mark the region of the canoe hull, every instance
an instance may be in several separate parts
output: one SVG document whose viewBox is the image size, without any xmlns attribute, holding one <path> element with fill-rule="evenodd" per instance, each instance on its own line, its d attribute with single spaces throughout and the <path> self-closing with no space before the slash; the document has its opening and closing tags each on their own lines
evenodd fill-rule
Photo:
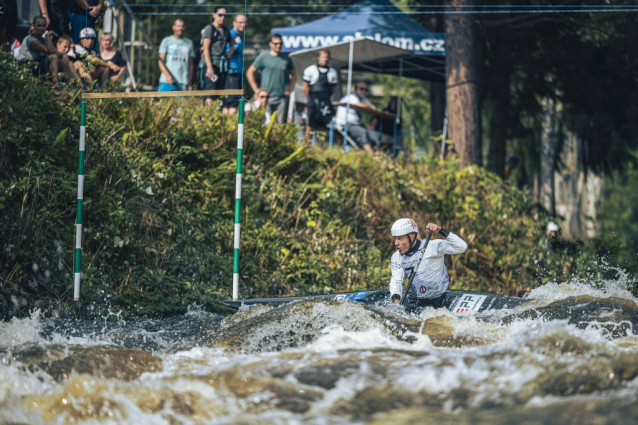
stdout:
<svg viewBox="0 0 638 425">
<path fill-rule="evenodd" d="M 461 315 L 471 313 L 515 307 L 527 301 L 521 298 L 481 292 L 449 290 L 447 294 L 446 308 L 456 314 Z M 364 291 L 300 297 L 261 298 L 238 301 L 224 300 L 223 304 L 237 309 L 243 305 L 248 306 L 254 305 L 291 303 L 290 302 L 305 300 L 324 300 L 357 302 L 369 305 L 380 303 L 390 300 L 390 295 L 388 290 L 376 290 L 374 291 Z"/>
</svg>

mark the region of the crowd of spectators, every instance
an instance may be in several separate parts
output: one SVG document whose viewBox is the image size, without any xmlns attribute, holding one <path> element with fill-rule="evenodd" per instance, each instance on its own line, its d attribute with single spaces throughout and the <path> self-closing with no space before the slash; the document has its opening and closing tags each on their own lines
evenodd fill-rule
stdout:
<svg viewBox="0 0 638 425">
<path fill-rule="evenodd" d="M 249 67 L 244 67 L 244 34 L 247 18 L 242 14 L 234 15 L 230 30 L 226 24 L 229 18 L 226 7 L 216 6 L 211 16 L 211 22 L 201 30 L 201 38 L 198 46 L 185 36 L 186 24 L 180 17 L 172 24 L 172 34 L 163 38 L 160 44 L 158 66 L 160 73 L 158 91 L 213 90 L 242 89 L 246 82 L 255 94 L 253 100 L 244 106 L 247 114 L 263 107 L 265 123 L 276 117 L 277 123 L 283 123 L 287 117 L 289 95 L 295 90 L 296 72 L 291 58 L 282 51 L 282 35 L 272 33 L 269 43 L 270 50 L 259 55 Z M 114 36 L 103 31 L 98 38 L 95 27 L 101 23 L 105 0 L 39 0 L 41 15 L 34 18 L 29 33 L 20 40 L 14 28 L 7 24 L 14 9 L 3 6 L 16 0 L 0 0 L 0 42 L 4 51 L 7 47 L 7 42 L 14 38 L 14 54 L 18 60 L 32 63 L 36 75 L 49 75 L 53 85 L 57 87 L 63 82 L 68 85 L 94 84 L 102 89 L 117 89 L 112 83 L 121 85 L 129 71 L 123 53 L 115 49 Z M 396 132 L 393 120 L 374 118 L 368 127 L 361 124 L 362 111 L 376 109 L 367 98 L 368 86 L 364 81 L 356 83 L 355 90 L 342 98 L 336 108 L 331 101 L 338 79 L 336 70 L 329 67 L 330 53 L 327 49 L 318 52 L 317 63 L 303 70 L 303 90 L 307 99 L 306 118 L 307 122 L 306 141 L 318 130 L 325 130 L 334 117 L 336 127 L 347 133 L 353 140 L 367 151 L 378 149 L 386 138 Z M 225 96 L 220 106 L 223 114 L 234 114 L 238 110 L 240 95 Z M 398 103 L 394 98 L 384 112 L 396 113 Z M 209 106 L 220 96 L 207 96 L 204 101 Z M 255 76 L 260 73 L 259 85 Z"/>
</svg>

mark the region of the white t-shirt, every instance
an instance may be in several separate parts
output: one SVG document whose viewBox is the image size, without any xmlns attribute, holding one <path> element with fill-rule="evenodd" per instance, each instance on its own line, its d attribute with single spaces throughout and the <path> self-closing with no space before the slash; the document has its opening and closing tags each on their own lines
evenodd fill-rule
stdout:
<svg viewBox="0 0 638 425">
<path fill-rule="evenodd" d="M 315 84 L 318 80 L 320 75 L 319 65 L 315 64 L 306 68 L 303 74 L 303 80 L 311 85 Z M 330 85 L 336 85 L 338 81 L 338 78 L 336 70 L 332 68 L 321 67 L 321 71 L 325 73 L 327 70 L 327 80 Z"/>
<path fill-rule="evenodd" d="M 418 298 L 435 298 L 442 294 L 449 288 L 449 277 L 444 262 L 444 254 L 459 254 L 465 252 L 468 244 L 458 236 L 450 232 L 445 240 L 436 239 L 430 241 L 413 282 L 411 290 L 412 294 Z M 389 288 L 391 295 L 402 293 L 403 282 L 405 274 L 409 278 L 417 262 L 426 240 L 421 240 L 417 245 L 419 249 L 412 249 L 402 256 L 398 251 L 394 253 L 391 259 L 391 277 Z"/>
<path fill-rule="evenodd" d="M 346 104 L 348 102 L 348 98 L 350 104 L 362 103 L 366 105 L 371 105 L 367 98 L 360 99 L 354 92 L 340 99 L 340 103 Z M 338 106 L 335 120 L 336 124 L 341 126 L 345 126 L 346 120 L 346 106 Z M 351 108 L 348 111 L 348 123 L 358 125 L 360 124 L 361 113 L 358 112 Z"/>
</svg>

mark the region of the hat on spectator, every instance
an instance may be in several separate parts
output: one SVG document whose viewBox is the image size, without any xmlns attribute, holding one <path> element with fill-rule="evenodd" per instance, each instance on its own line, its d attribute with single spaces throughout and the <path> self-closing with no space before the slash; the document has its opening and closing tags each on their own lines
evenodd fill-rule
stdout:
<svg viewBox="0 0 638 425">
<path fill-rule="evenodd" d="M 553 232 L 554 231 L 558 231 L 559 229 L 558 225 L 553 222 L 550 221 L 547 226 L 547 231 Z"/>
<path fill-rule="evenodd" d="M 95 30 L 92 28 L 89 27 L 85 28 L 80 31 L 79 38 L 97 38 L 97 36 Z"/>
</svg>

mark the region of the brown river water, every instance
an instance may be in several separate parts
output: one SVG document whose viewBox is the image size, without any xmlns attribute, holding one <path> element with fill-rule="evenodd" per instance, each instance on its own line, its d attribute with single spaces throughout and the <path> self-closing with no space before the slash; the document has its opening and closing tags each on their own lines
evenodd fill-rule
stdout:
<svg viewBox="0 0 638 425">
<path fill-rule="evenodd" d="M 350 302 L 300 302 L 279 307 L 257 306 L 224 318 L 192 307 L 187 314 L 164 320 L 140 320 L 132 322 L 109 320 L 86 321 L 44 318 L 36 311 L 31 317 L 0 323 L 0 424 L 340 424 L 344 423 L 407 424 L 638 424 L 638 301 L 626 288 L 626 278 L 622 278 L 609 282 L 548 284 L 528 293 L 529 302 L 512 309 L 457 316 L 444 309 L 427 309 L 418 316 L 405 314 L 401 307 L 391 305 L 367 306 Z"/>
</svg>

